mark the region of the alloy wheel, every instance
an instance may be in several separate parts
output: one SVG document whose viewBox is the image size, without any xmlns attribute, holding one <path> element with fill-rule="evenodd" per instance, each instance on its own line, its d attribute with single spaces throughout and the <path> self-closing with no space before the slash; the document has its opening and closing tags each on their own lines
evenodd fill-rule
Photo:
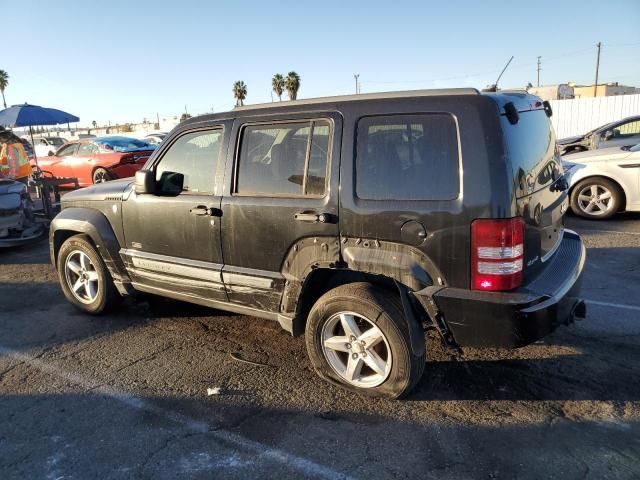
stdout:
<svg viewBox="0 0 640 480">
<path fill-rule="evenodd" d="M 330 317 L 323 326 L 321 336 L 322 348 L 325 358 L 333 370 L 346 382 L 361 388 L 371 388 L 382 384 L 388 377 L 391 370 L 392 356 L 388 341 L 382 331 L 371 320 L 352 312 L 340 312 Z"/>
<path fill-rule="evenodd" d="M 67 257 L 64 268 L 65 278 L 69 288 L 76 299 L 85 304 L 91 304 L 96 300 L 100 287 L 98 274 L 95 267 L 86 253 L 80 250 L 73 250 Z"/>
<path fill-rule="evenodd" d="M 592 184 L 593 185 L 588 185 L 579 191 L 578 196 L 578 207 L 586 214 L 592 216 L 600 216 L 608 213 L 614 204 L 612 191 L 602 185 Z"/>
</svg>

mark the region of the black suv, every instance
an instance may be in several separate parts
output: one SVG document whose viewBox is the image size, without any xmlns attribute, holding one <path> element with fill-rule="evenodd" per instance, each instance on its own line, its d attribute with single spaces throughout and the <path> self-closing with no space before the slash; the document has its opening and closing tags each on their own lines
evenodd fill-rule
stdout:
<svg viewBox="0 0 640 480">
<path fill-rule="evenodd" d="M 310 360 L 320 376 L 338 385 L 374 395 L 397 397 L 407 393 L 417 383 L 425 367 L 425 328 L 435 328 L 449 346 L 519 347 L 540 339 L 561 324 L 585 315 L 585 305 L 577 296 L 586 253 L 579 235 L 562 227 L 567 204 L 567 186 L 549 119 L 550 107 L 538 98 L 522 93 L 481 94 L 472 88 L 335 97 L 242 107 L 227 113 L 202 116 L 185 121 L 173 130 L 134 179 L 108 182 L 67 194 L 50 230 L 51 255 L 65 295 L 76 307 L 95 315 L 113 306 L 122 296 L 143 292 L 278 321 L 291 335 L 305 334 Z"/>
</svg>

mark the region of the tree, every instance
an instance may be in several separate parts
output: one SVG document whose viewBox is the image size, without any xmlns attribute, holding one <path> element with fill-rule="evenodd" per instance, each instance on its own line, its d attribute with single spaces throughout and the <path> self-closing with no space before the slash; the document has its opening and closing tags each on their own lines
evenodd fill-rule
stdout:
<svg viewBox="0 0 640 480">
<path fill-rule="evenodd" d="M 3 102 L 5 110 L 7 107 L 4 92 L 9 83 L 9 76 L 6 71 L 2 70 L 0 70 L 0 91 L 2 94 Z"/>
<path fill-rule="evenodd" d="M 236 100 L 236 106 L 242 106 L 247 94 L 247 88 L 246 84 L 242 81 L 236 81 L 233 86 L 234 97 Z"/>
<path fill-rule="evenodd" d="M 290 71 L 285 80 L 286 89 L 291 100 L 296 100 L 301 81 L 299 75 L 294 71 Z"/>
<path fill-rule="evenodd" d="M 92 123 L 92 125 L 95 129 L 97 126 L 97 121 L 93 120 Z"/>
<path fill-rule="evenodd" d="M 280 74 L 275 74 L 272 79 L 272 88 L 278 97 L 280 101 L 283 99 L 281 98 L 285 88 L 285 78 Z"/>
<path fill-rule="evenodd" d="M 530 82 L 529 81 L 525 88 L 527 90 L 531 89 L 532 87 L 533 89 L 533 84 Z"/>
<path fill-rule="evenodd" d="M 191 116 L 191 115 L 185 112 L 184 114 L 183 112 L 180 118 L 180 122 L 184 121 L 192 117 Z"/>
</svg>

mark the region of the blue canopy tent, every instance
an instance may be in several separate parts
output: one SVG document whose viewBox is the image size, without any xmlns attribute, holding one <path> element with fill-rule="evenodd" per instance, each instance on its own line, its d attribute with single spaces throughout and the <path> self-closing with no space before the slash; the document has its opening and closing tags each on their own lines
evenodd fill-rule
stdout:
<svg viewBox="0 0 640 480">
<path fill-rule="evenodd" d="M 13 128 L 20 127 L 29 127 L 32 145 L 34 146 L 32 126 L 42 126 L 55 125 L 79 121 L 79 117 L 57 109 L 42 107 L 25 103 L 22 105 L 14 105 L 4 110 L 0 111 L 0 125 Z M 36 163 L 36 167 L 38 164 L 37 157 L 34 149 L 34 156 Z"/>
</svg>

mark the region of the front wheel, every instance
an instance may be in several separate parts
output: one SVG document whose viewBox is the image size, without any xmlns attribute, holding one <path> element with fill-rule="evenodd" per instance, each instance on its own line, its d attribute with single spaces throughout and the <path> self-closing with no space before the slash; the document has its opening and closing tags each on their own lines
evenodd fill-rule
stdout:
<svg viewBox="0 0 640 480">
<path fill-rule="evenodd" d="M 623 199 L 623 195 L 618 186 L 613 182 L 605 178 L 600 178 L 596 177 L 583 180 L 574 187 L 571 194 L 571 208 L 574 213 L 585 218 L 594 219 L 606 219 L 612 216 L 620 209 Z"/>
<path fill-rule="evenodd" d="M 398 296 L 367 283 L 354 283 L 338 287 L 328 292 L 319 299 L 310 312 L 306 328 L 306 341 L 309 357 L 317 373 L 325 379 L 344 388 L 374 396 L 397 398 L 407 394 L 416 384 L 421 377 L 425 366 L 425 348 L 417 355 L 411 347 L 408 328 Z"/>
<path fill-rule="evenodd" d="M 57 268 L 60 285 L 66 298 L 77 308 L 87 313 L 94 314 L 100 314 L 117 305 L 121 298 L 118 294 L 112 279 L 101 257 L 86 235 L 76 235 L 66 240 L 61 247 L 57 259 Z"/>
</svg>

